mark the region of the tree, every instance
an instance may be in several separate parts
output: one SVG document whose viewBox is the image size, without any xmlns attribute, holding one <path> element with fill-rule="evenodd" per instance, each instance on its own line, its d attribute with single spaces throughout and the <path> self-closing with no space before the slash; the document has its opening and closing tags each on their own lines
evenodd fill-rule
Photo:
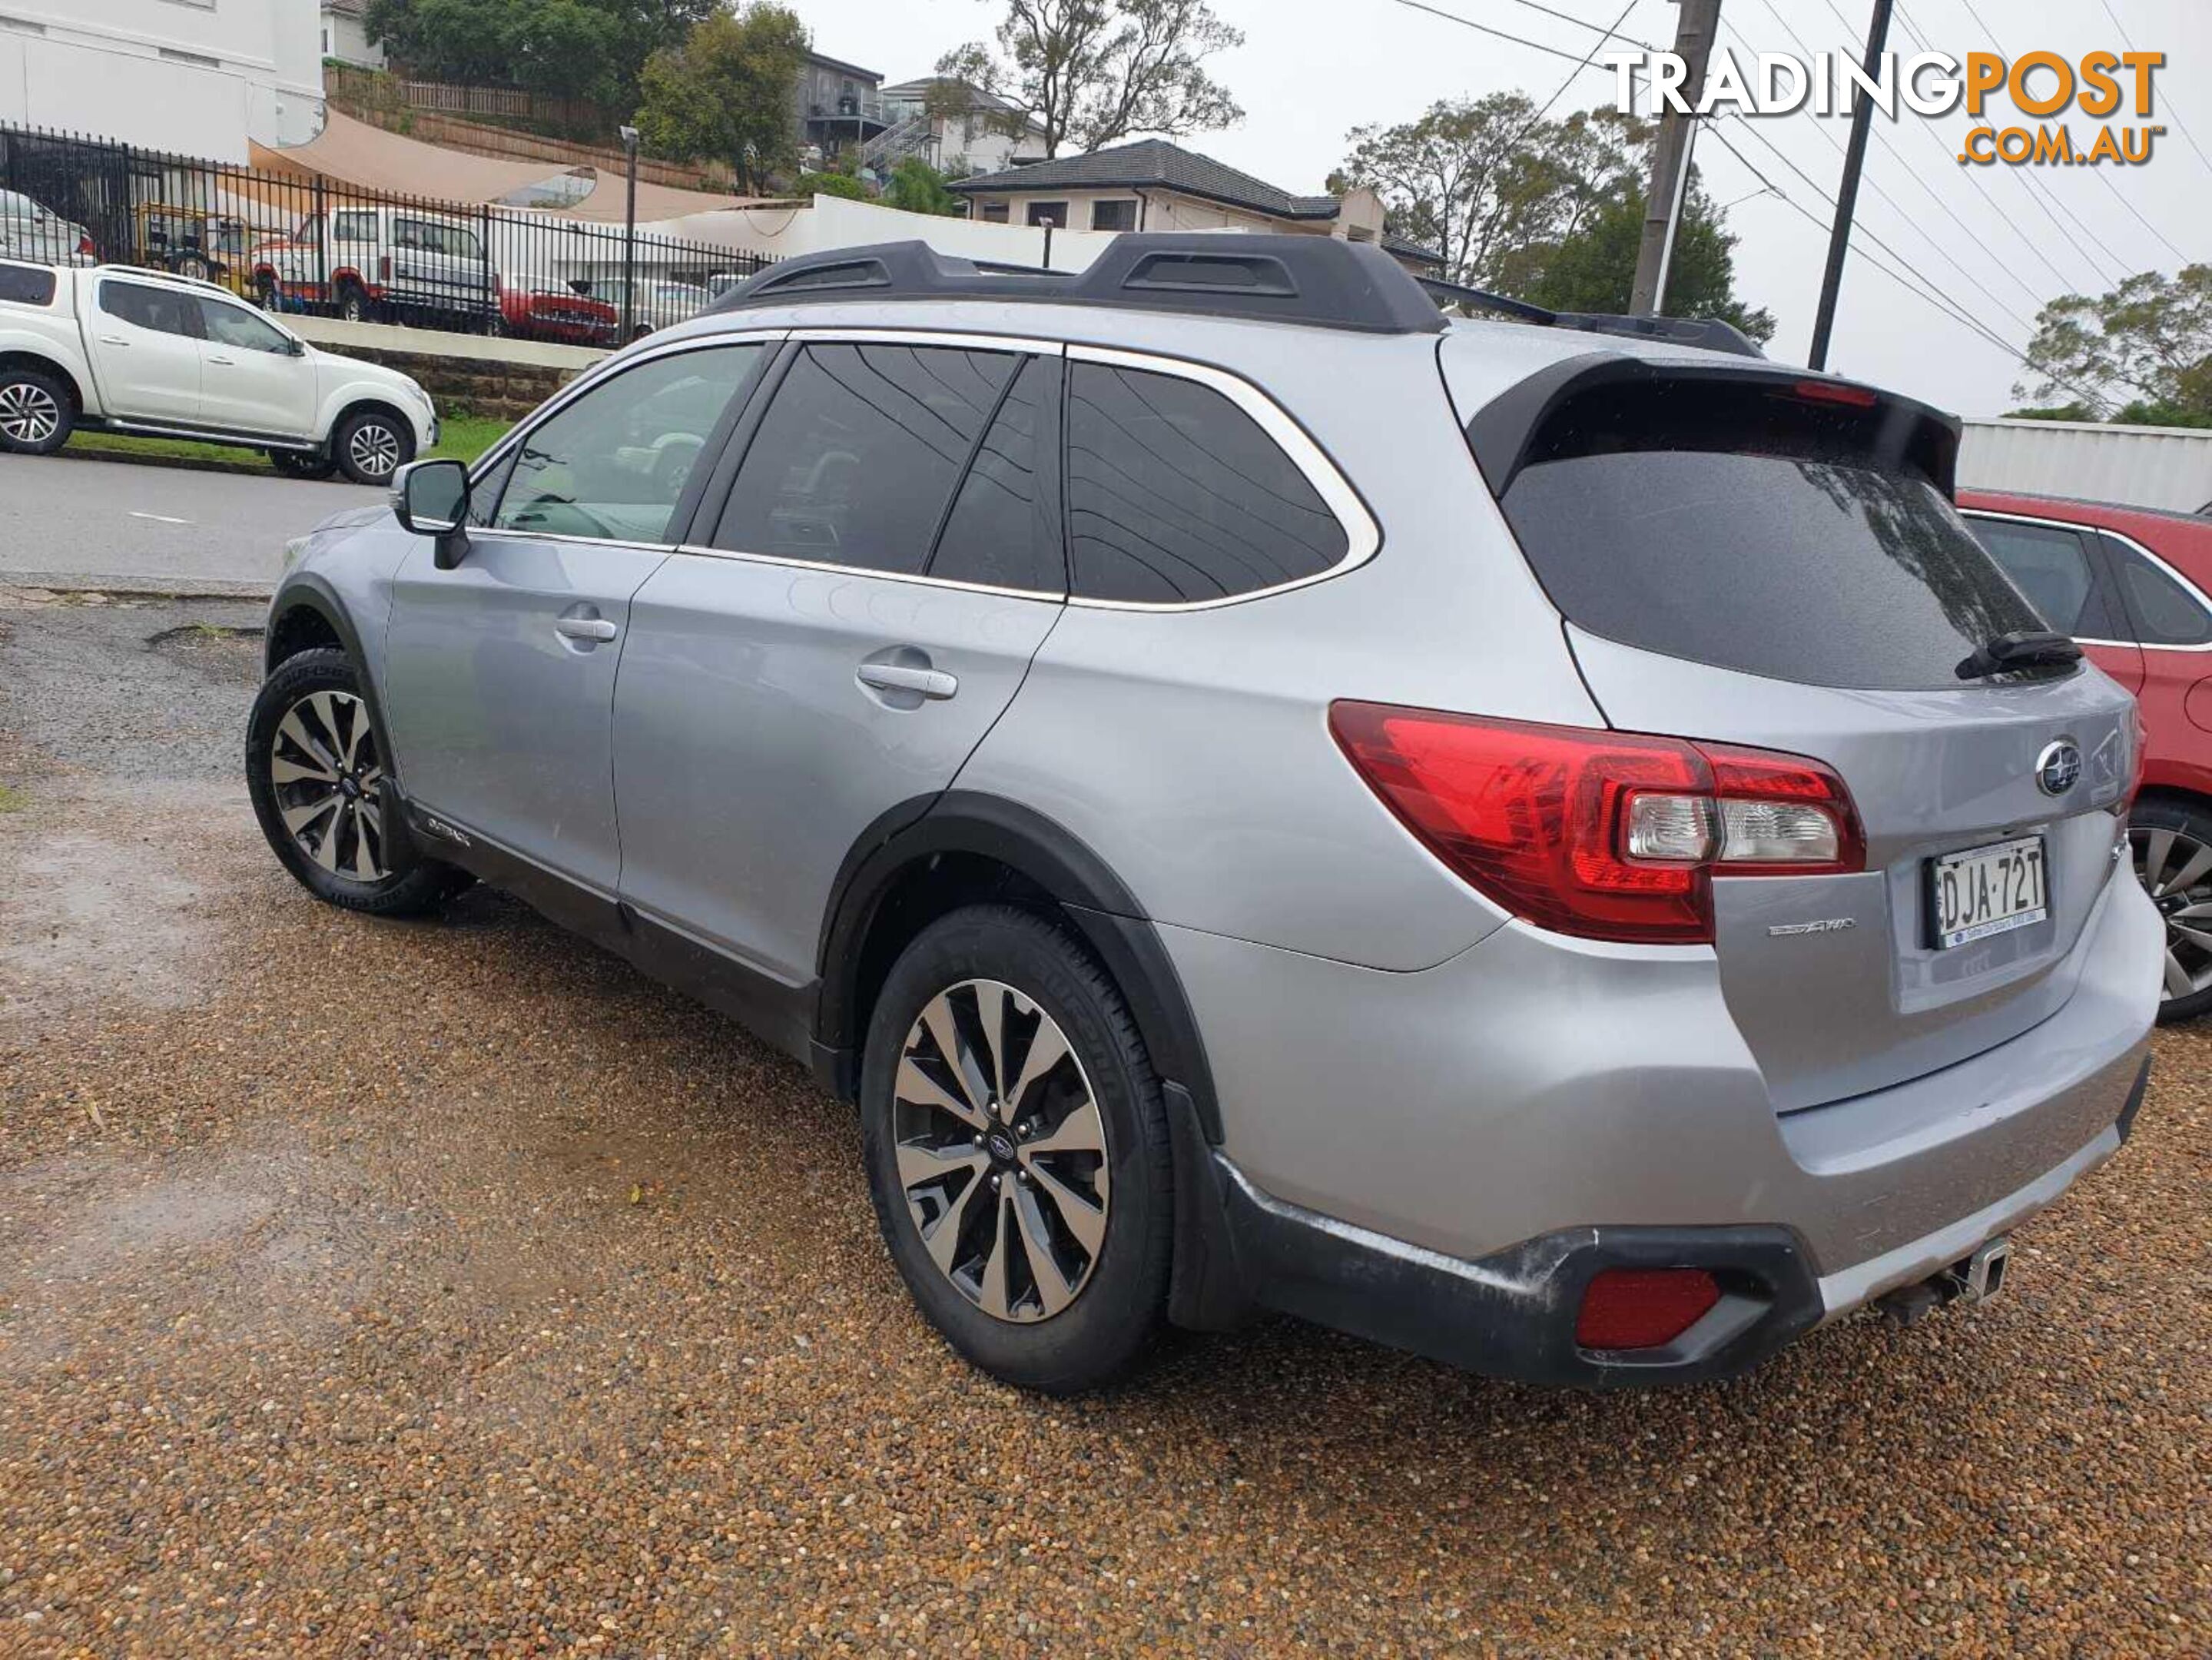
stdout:
<svg viewBox="0 0 2212 1660">
<path fill-rule="evenodd" d="M 680 47 L 661 49 L 645 62 L 635 124 L 646 144 L 659 154 L 684 158 L 717 156 L 729 159 L 746 190 L 761 191 L 771 175 L 796 164 L 796 145 L 790 100 L 811 40 L 796 13 L 769 0 L 757 0 L 741 14 L 718 12 L 692 29 Z"/>
<path fill-rule="evenodd" d="M 2028 377 L 2014 388 L 2014 395 L 2055 403 L 2069 400 L 2090 404 L 2096 417 L 2148 424 L 2212 426 L 2212 264 L 2186 266 L 2176 277 L 2153 271 L 2130 277 L 2100 298 L 2070 294 L 2044 307 L 2027 351 Z"/>
<path fill-rule="evenodd" d="M 372 0 L 363 21 L 369 39 L 384 46 L 393 59 L 423 76 L 473 85 L 514 86 L 546 94 L 593 100 L 611 110 L 625 112 L 633 106 L 643 64 L 654 51 L 678 45 L 694 26 L 714 12 L 715 0 Z"/>
<path fill-rule="evenodd" d="M 965 217 L 967 208 L 963 199 L 947 190 L 944 175 L 919 155 L 906 155 L 892 169 L 882 198 L 886 205 L 908 211 L 946 216 Z"/>
<path fill-rule="evenodd" d="M 1046 157 L 1056 156 L 1064 144 L 1089 151 L 1141 132 L 1177 137 L 1232 125 L 1243 115 L 1226 89 L 1204 72 L 1205 59 L 1243 44 L 1242 33 L 1220 21 L 1202 0 L 1007 0 L 1006 15 L 995 32 L 997 50 L 982 42 L 971 42 L 939 59 L 938 75 L 993 94 L 1008 106 L 989 117 L 998 129 L 1018 136 L 1032 122 L 1042 131 Z"/>
<path fill-rule="evenodd" d="M 1441 100 L 1412 123 L 1356 129 L 1348 137 L 1353 150 L 1329 183 L 1334 191 L 1363 184 L 1377 191 L 1389 213 L 1393 230 L 1441 252 L 1451 280 L 1476 286 L 1504 286 L 1526 273 L 1516 267 L 1522 252 L 1571 236 L 1589 212 L 1628 189 L 1649 131 L 1644 125 L 1606 111 L 1577 115 L 1559 123 L 1541 119 L 1532 100 L 1518 91 L 1493 94 L 1477 100 Z"/>
<path fill-rule="evenodd" d="M 850 173 L 834 171 L 801 173 L 797 182 L 797 192 L 802 195 L 819 195 L 864 201 L 874 199 L 875 193 L 863 180 Z"/>
<path fill-rule="evenodd" d="M 1530 279 L 1513 290 L 1521 297 L 1554 310 L 1621 313 L 1630 309 L 1645 214 L 1645 193 L 1640 184 L 1603 205 L 1576 231 L 1549 248 L 1532 251 Z M 1720 319 L 1762 345 L 1772 337 L 1778 324 L 1770 312 L 1747 307 L 1734 293 L 1733 249 L 1737 239 L 1726 230 L 1694 173 L 1668 273 L 1665 312 L 1674 317 Z"/>
<path fill-rule="evenodd" d="M 1476 100 L 1442 100 L 1411 123 L 1354 130 L 1350 156 L 1329 181 L 1333 192 L 1365 184 L 1383 198 L 1392 231 L 1435 248 L 1444 256 L 1449 279 L 1566 310 L 1624 312 L 1630 304 L 1645 198 L 1644 181 L 1653 131 L 1649 124 L 1605 108 L 1547 120 L 1526 94 L 1506 91 Z M 1675 315 L 1721 317 L 1763 343 L 1775 331 L 1771 314 L 1746 308 L 1733 295 L 1733 244 L 1704 191 L 1692 189 L 1670 274 L 1668 311 Z"/>
</svg>

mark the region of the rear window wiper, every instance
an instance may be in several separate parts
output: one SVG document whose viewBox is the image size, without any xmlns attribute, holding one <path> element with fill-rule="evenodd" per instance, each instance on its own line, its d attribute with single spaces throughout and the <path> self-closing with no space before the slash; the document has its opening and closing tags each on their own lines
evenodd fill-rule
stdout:
<svg viewBox="0 0 2212 1660">
<path fill-rule="evenodd" d="M 1962 680 L 1978 679 L 2006 672 L 2040 667 L 2069 666 L 2082 660 L 2081 648 L 2069 635 L 2051 631 L 2014 631 L 1996 635 L 1958 665 L 1955 674 Z"/>
</svg>

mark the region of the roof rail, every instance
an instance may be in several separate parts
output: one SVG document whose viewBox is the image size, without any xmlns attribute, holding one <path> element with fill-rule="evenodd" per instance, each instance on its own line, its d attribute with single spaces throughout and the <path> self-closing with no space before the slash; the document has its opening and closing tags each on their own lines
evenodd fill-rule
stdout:
<svg viewBox="0 0 2212 1660">
<path fill-rule="evenodd" d="M 1385 334 L 1436 333 L 1445 326 L 1441 313 L 1403 267 L 1377 247 L 1319 235 L 1200 233 L 1133 234 L 1116 235 L 1087 270 L 1073 273 L 1028 269 L 947 256 L 917 240 L 834 250 L 786 258 L 731 289 L 706 309 L 714 313 L 771 305 L 845 301 L 978 299 L 1069 304 L 1282 321 L 1313 326 Z"/>
<path fill-rule="evenodd" d="M 1437 303 L 1486 308 L 1522 322 L 1654 341 L 1764 360 L 1764 351 L 1734 325 L 1718 319 L 1691 319 L 1599 313 L 1556 312 L 1522 301 L 1436 279 L 1416 279 Z"/>
</svg>

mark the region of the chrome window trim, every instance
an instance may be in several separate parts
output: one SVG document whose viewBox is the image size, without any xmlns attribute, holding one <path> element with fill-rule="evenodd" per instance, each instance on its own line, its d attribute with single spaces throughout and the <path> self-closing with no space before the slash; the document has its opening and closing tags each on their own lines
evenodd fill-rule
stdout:
<svg viewBox="0 0 2212 1660">
<path fill-rule="evenodd" d="M 788 569 L 846 577 L 870 579 L 1060 605 L 1068 603 L 1064 591 L 1022 589 L 972 583 L 924 575 L 882 570 L 866 567 L 718 548 L 687 543 L 674 547 L 673 553 L 719 560 Z"/>
<path fill-rule="evenodd" d="M 642 364 L 688 351 L 750 344 L 780 345 L 787 336 L 787 330 L 773 329 L 756 331 L 732 331 L 670 341 L 632 356 L 612 353 L 551 397 L 476 461 L 467 474 L 472 489 L 481 477 L 496 469 L 508 453 L 542 425 L 591 390 Z"/>
<path fill-rule="evenodd" d="M 1382 532 L 1360 496 L 1307 430 L 1254 383 L 1216 366 L 1164 355 L 1069 343 L 1066 350 L 1068 361 L 1097 363 L 1183 378 L 1220 392 L 1255 423 L 1312 486 L 1347 536 L 1346 556 L 1327 569 L 1292 581 L 1217 599 L 1180 601 L 1134 601 L 1089 599 L 1071 593 L 1066 604 L 1086 610 L 1141 612 L 1198 612 L 1242 605 L 1328 581 L 1368 562 L 1380 550 Z"/>
<path fill-rule="evenodd" d="M 871 325 L 841 326 L 833 325 L 792 327 L 787 331 L 788 338 L 797 343 L 907 344 L 1062 356 L 1070 350 L 1066 342 L 1011 334 L 999 334 L 980 330 L 924 330 Z"/>
<path fill-rule="evenodd" d="M 2212 619 L 2212 600 L 2191 581 L 2136 538 L 2100 523 L 2091 524 L 1978 508 L 1959 508 L 1962 518 L 1978 518 L 2077 533 L 2094 533 L 2106 536 L 2137 554 L 2174 582 Z M 2113 648 L 2212 654 L 2212 642 L 2187 645 L 2139 641 L 2113 641 L 2074 636 L 2079 644 Z"/>
<path fill-rule="evenodd" d="M 487 540 L 556 544 L 666 554 L 678 550 L 675 544 L 665 542 L 645 542 L 484 526 L 469 526 L 467 533 L 471 541 Z"/>
</svg>

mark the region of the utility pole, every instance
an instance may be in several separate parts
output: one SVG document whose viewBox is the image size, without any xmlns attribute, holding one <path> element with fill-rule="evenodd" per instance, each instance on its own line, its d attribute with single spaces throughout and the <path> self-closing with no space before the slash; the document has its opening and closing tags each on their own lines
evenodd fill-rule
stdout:
<svg viewBox="0 0 2212 1660">
<path fill-rule="evenodd" d="M 1632 313 L 1641 317 L 1658 314 L 1664 307 L 1666 281 L 1686 194 L 1696 117 L 1666 110 L 1662 114 L 1632 293 Z M 1702 94 L 1709 58 L 1717 40 L 1722 0 L 1681 0 L 1674 52 L 1688 70 L 1680 94 L 1692 107 Z"/>
<path fill-rule="evenodd" d="M 635 258 L 636 185 L 640 132 L 633 125 L 622 125 L 618 131 L 626 153 L 627 180 L 623 262 L 623 297 L 619 322 L 620 343 L 626 343 L 631 338 L 636 311 L 635 291 L 636 277 Z"/>
<path fill-rule="evenodd" d="M 1809 358 L 1809 367 L 1819 371 L 1826 368 L 1873 115 L 1873 100 L 1863 86 L 1856 93 L 1850 137 Z M 1863 65 L 1868 80 L 1875 79 L 1881 67 L 1894 0 L 1875 0 Z"/>
</svg>

